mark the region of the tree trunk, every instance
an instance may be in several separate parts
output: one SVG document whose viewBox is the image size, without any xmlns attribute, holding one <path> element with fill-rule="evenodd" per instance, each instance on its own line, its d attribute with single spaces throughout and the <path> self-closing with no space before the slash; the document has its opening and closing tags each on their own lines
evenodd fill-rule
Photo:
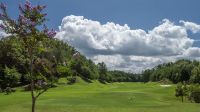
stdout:
<svg viewBox="0 0 200 112">
<path fill-rule="evenodd" d="M 35 108 L 36 98 L 34 94 L 34 87 L 35 83 L 34 85 L 33 71 L 33 56 L 32 49 L 28 51 L 31 51 L 29 52 L 30 60 L 30 72 L 31 80 L 30 87 L 31 85 L 31 90 L 32 104 L 32 112 L 35 112 Z"/>
<path fill-rule="evenodd" d="M 35 98 L 32 98 L 32 112 L 35 112 L 35 102 L 36 102 Z"/>
<path fill-rule="evenodd" d="M 183 98 L 185 97 L 181 96 L 182 100 L 183 103 Z"/>
<path fill-rule="evenodd" d="M 35 107 L 36 99 L 34 95 L 34 82 L 32 80 L 31 85 L 31 90 L 32 102 L 32 112 L 35 112 Z"/>
</svg>

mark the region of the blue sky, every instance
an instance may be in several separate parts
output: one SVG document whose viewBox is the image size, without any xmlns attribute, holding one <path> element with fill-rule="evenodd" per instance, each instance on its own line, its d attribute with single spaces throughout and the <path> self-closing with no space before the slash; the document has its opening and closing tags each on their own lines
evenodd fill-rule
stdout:
<svg viewBox="0 0 200 112">
<path fill-rule="evenodd" d="M 67 42 L 76 48 L 82 53 L 96 62 L 105 61 L 109 68 L 114 69 L 118 69 L 128 71 L 138 72 L 144 69 L 150 68 L 159 64 L 162 63 L 173 61 L 184 58 L 200 60 L 200 41 L 198 41 L 200 36 L 200 6 L 199 8 L 200 0 L 29 0 L 34 4 L 48 5 L 45 11 L 48 13 L 47 18 L 50 20 L 46 23 L 50 27 L 58 30 L 57 38 Z M 18 4 L 26 2 L 24 0 L 0 0 L 0 2 L 7 4 L 9 13 L 12 17 L 16 17 L 18 14 L 17 10 Z M 62 26 L 59 31 L 58 26 Z M 69 16 L 74 15 L 76 16 Z"/>
<path fill-rule="evenodd" d="M 200 12 L 199 14 L 200 6 L 199 8 L 200 0 L 29 0 L 35 4 L 42 4 L 47 5 L 47 9 L 48 17 L 50 20 L 48 23 L 49 26 L 55 28 L 61 23 L 62 18 L 66 16 L 71 14 L 79 16 L 83 16 L 89 19 L 95 20 L 104 23 L 111 21 L 122 25 L 127 24 L 133 28 L 142 28 L 146 30 L 151 29 L 158 24 L 158 22 L 165 18 L 170 20 L 176 22 L 180 20 L 184 20 L 191 21 L 196 23 L 200 23 Z M 23 2 L 26 0 L 0 0 L 2 2 L 7 4 L 9 8 L 9 11 L 12 16 L 17 16 L 16 8 L 18 8 L 18 4 Z"/>
<path fill-rule="evenodd" d="M 200 23 L 200 12 L 199 14 L 200 6 L 199 8 L 200 0 L 29 0 L 34 4 L 40 4 L 47 5 L 46 11 L 48 14 L 47 18 L 50 20 L 47 23 L 48 26 L 57 29 L 61 22 L 62 18 L 68 15 L 84 16 L 86 18 L 98 21 L 102 23 L 113 22 L 121 25 L 128 24 L 132 28 L 140 28 L 146 30 L 150 30 L 157 25 L 159 21 L 166 18 L 173 22 L 177 22 L 181 20 L 191 21 L 196 23 Z M 2 2 L 8 4 L 8 11 L 10 12 L 11 16 L 16 17 L 17 13 L 16 8 L 18 8 L 18 4 L 25 2 L 25 0 L 0 0 Z M 195 34 L 190 38 L 199 38 L 200 34 Z M 200 46 L 199 43 L 195 42 L 193 46 Z"/>
</svg>

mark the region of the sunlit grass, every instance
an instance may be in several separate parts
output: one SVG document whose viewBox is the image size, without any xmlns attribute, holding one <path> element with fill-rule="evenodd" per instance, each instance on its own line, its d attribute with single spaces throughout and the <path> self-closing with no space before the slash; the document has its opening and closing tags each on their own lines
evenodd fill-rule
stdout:
<svg viewBox="0 0 200 112">
<path fill-rule="evenodd" d="M 97 82 L 93 82 L 95 83 L 87 84 L 64 85 L 60 85 L 56 88 L 51 89 L 39 98 L 37 104 L 37 112 L 178 112 L 176 111 L 185 112 L 198 112 L 200 109 L 200 105 L 198 104 L 187 102 L 187 101 L 183 103 L 178 99 L 174 96 L 174 92 L 175 86 L 167 87 L 162 87 L 157 83 L 146 83 L 148 84 L 140 83 L 113 83 L 104 85 Z M 11 95 L 0 94 L 0 112 L 29 112 L 31 104 L 30 93 L 28 92 L 23 92 L 19 90 Z"/>
</svg>

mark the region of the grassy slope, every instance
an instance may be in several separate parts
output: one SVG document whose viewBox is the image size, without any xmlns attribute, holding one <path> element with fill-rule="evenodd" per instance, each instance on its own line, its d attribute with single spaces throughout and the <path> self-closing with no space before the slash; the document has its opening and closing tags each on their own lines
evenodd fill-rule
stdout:
<svg viewBox="0 0 200 112">
<path fill-rule="evenodd" d="M 181 101 L 174 97 L 174 87 L 164 88 L 155 83 L 150 83 L 146 84 L 140 83 L 116 83 L 104 85 L 94 82 L 96 83 L 88 84 L 84 83 L 84 84 L 67 85 L 67 86 L 62 85 L 56 88 L 50 90 L 46 93 L 41 96 L 37 104 L 37 112 L 179 112 L 198 112 L 200 109 L 200 105 L 192 103 L 187 102 L 181 103 Z M 30 112 L 30 92 L 21 92 L 19 91 L 10 95 L 6 95 L 0 94 L 0 112 Z"/>
</svg>

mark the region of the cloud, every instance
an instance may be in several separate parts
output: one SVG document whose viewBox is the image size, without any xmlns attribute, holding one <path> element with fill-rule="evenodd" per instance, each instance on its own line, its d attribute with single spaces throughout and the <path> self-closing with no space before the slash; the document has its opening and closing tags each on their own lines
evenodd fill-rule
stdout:
<svg viewBox="0 0 200 112">
<path fill-rule="evenodd" d="M 162 63 L 162 60 L 159 58 L 154 57 L 134 56 L 130 56 L 114 55 L 98 55 L 93 57 L 92 56 L 92 60 L 97 63 L 98 62 L 105 62 L 109 69 L 113 70 L 115 69 L 131 72 L 140 72 L 145 69 L 152 68 L 152 66 L 156 66 L 158 64 Z"/>
<path fill-rule="evenodd" d="M 188 49 L 184 52 L 184 54 L 187 58 L 188 57 L 200 57 L 200 48 L 196 47 L 192 47 Z"/>
<path fill-rule="evenodd" d="M 127 25 L 121 25 L 110 22 L 105 24 L 101 24 L 100 22 L 87 19 L 82 16 L 76 16 L 72 15 L 64 17 L 60 26 L 56 38 L 64 41 L 78 49 L 82 53 L 96 62 L 104 61 L 110 69 L 118 69 L 128 71 L 141 71 L 141 70 L 153 67 L 158 64 L 175 60 L 182 58 L 186 58 L 189 56 L 195 57 L 200 56 L 199 48 L 196 48 L 192 46 L 195 40 L 189 38 L 187 31 L 190 30 L 194 33 L 199 32 L 199 25 L 195 23 L 190 22 L 180 21 L 181 25 L 177 25 L 165 18 L 159 25 L 148 31 L 141 29 L 132 29 Z"/>
<path fill-rule="evenodd" d="M 6 34 L 0 27 L 0 39 L 8 36 L 7 32 Z M 2 20 L 0 20 L 0 24 L 3 24 Z"/>
<path fill-rule="evenodd" d="M 200 25 L 199 25 L 195 23 L 186 21 L 180 20 L 180 24 L 181 22 L 187 30 L 190 30 L 194 33 L 200 32 Z"/>
</svg>

